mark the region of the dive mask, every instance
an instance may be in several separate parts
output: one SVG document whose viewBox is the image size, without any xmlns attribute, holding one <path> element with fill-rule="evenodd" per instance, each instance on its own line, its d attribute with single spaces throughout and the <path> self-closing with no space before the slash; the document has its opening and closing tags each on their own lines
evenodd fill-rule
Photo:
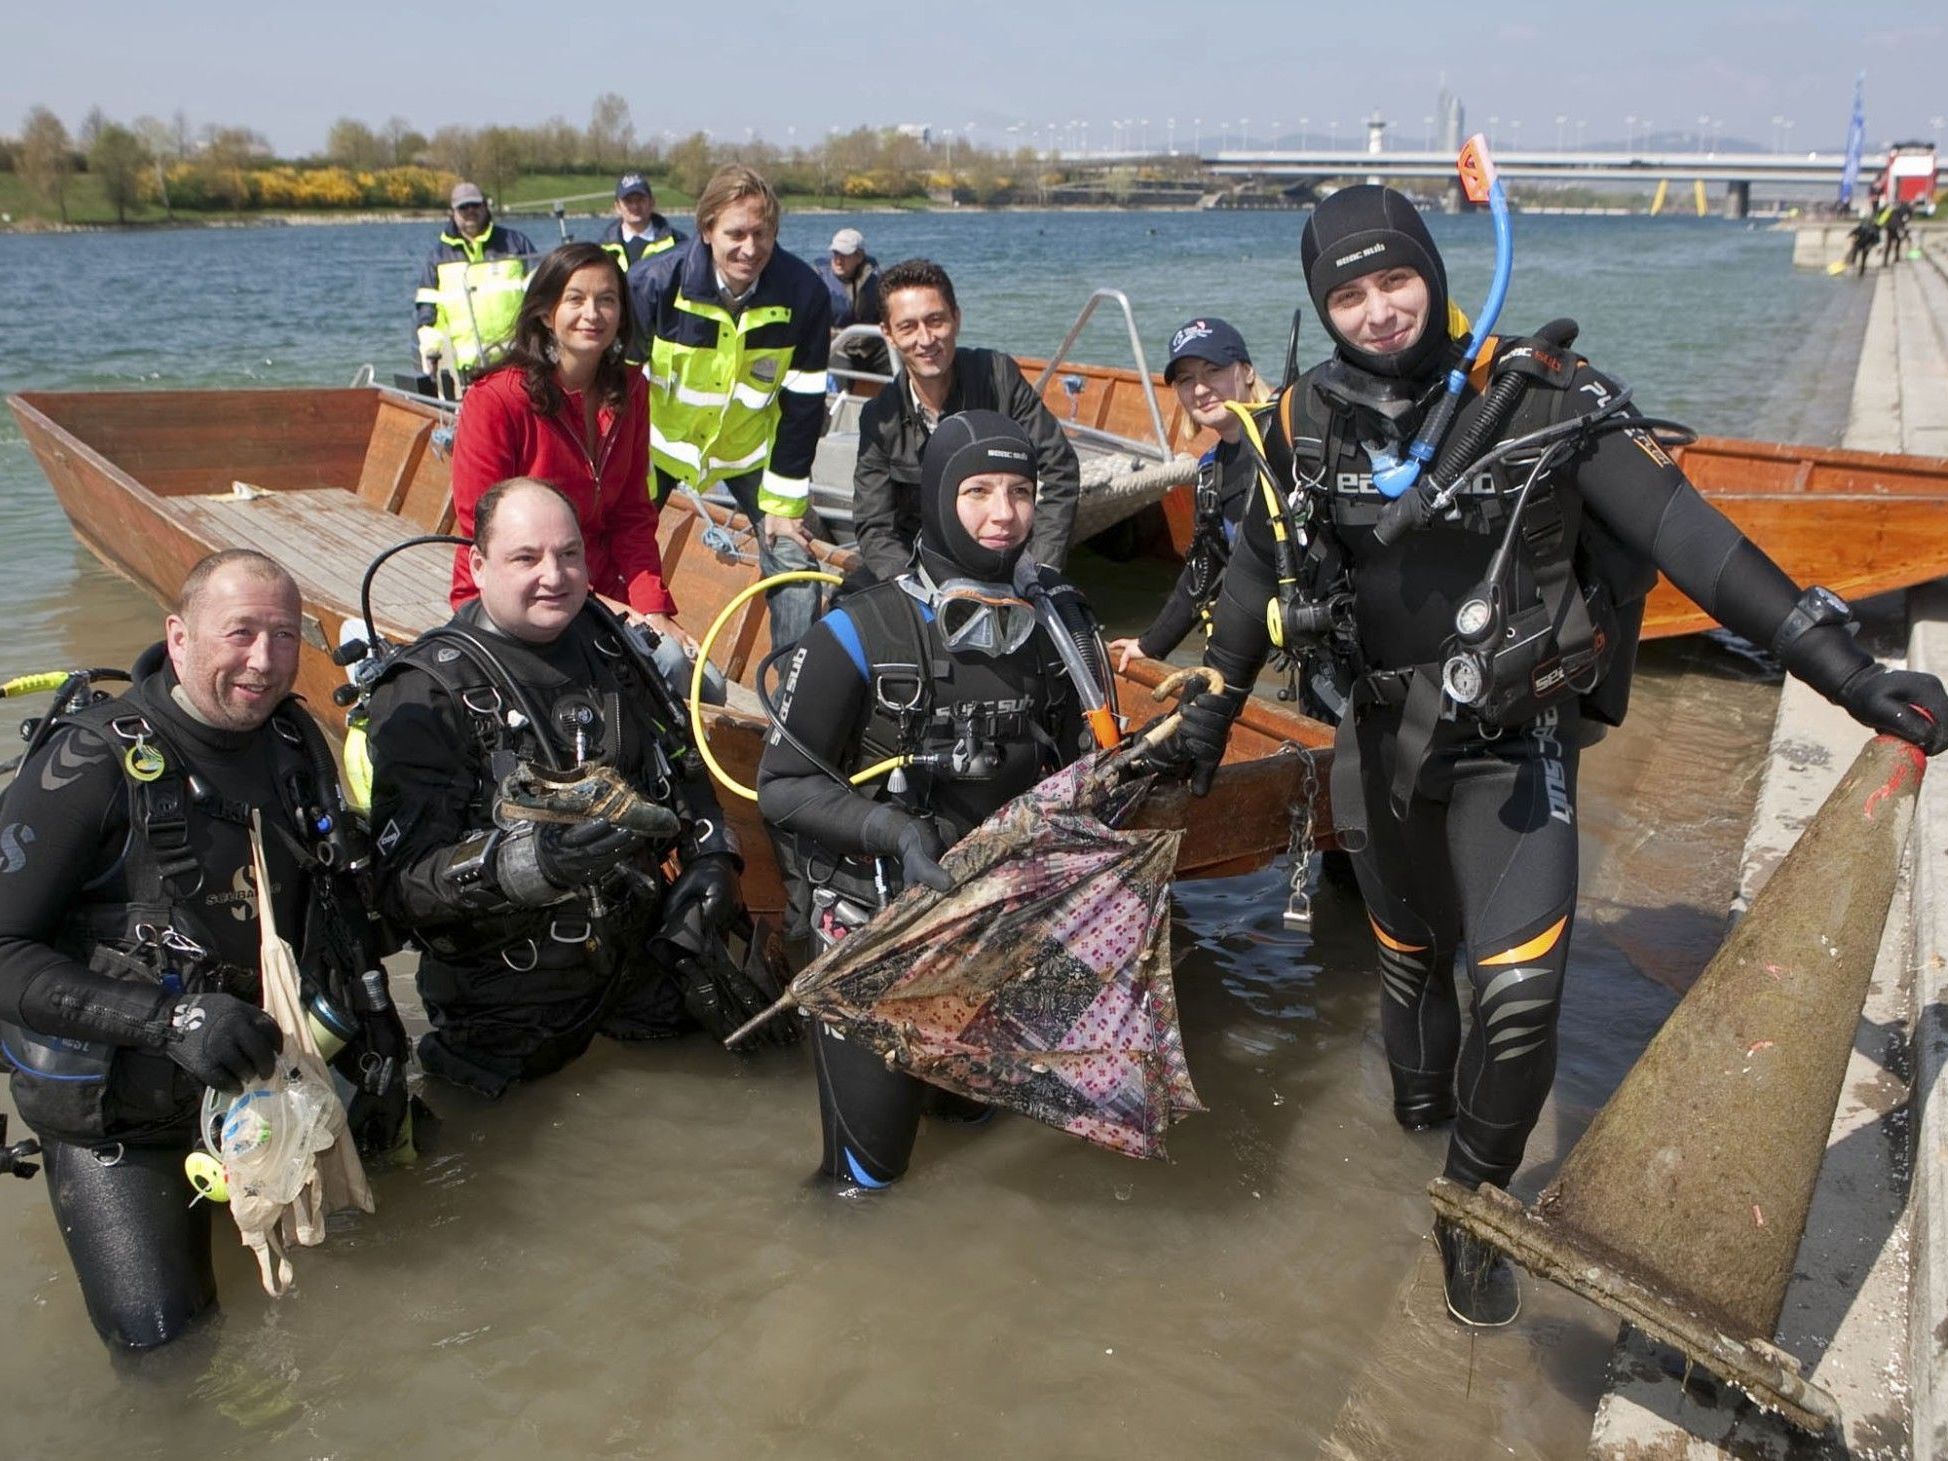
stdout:
<svg viewBox="0 0 1948 1461">
<path fill-rule="evenodd" d="M 1029 640 L 1038 622 L 1034 605 L 993 585 L 973 580 L 950 580 L 936 589 L 932 602 L 936 620 L 947 648 L 952 652 L 971 651 L 997 658 L 1016 652 Z"/>
</svg>

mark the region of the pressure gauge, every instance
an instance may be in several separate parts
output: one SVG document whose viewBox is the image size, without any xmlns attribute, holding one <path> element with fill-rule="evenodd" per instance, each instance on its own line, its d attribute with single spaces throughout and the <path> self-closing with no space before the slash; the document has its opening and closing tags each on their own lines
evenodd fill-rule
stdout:
<svg viewBox="0 0 1948 1461">
<path fill-rule="evenodd" d="M 1465 601 L 1456 612 L 1455 625 L 1457 632 L 1466 640 L 1479 641 L 1485 638 L 1491 628 L 1493 613 L 1490 603 L 1483 597 L 1474 597 Z"/>
<path fill-rule="evenodd" d="M 1484 687 L 1484 677 L 1479 662 L 1472 655 L 1456 655 L 1448 660 L 1443 671 L 1443 687 L 1450 699 L 1458 704 L 1472 705 L 1481 697 Z"/>
</svg>

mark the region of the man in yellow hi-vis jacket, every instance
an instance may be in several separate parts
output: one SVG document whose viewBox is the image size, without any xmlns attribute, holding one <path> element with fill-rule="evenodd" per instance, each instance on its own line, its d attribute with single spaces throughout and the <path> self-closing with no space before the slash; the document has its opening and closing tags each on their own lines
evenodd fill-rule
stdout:
<svg viewBox="0 0 1948 1461">
<path fill-rule="evenodd" d="M 759 566 L 765 575 L 810 566 L 809 479 L 824 409 L 831 313 L 829 295 L 810 265 L 776 246 L 779 205 L 771 186 L 752 169 L 734 163 L 717 171 L 695 205 L 699 233 L 686 245 L 644 258 L 630 270 L 629 283 L 640 333 L 637 358 L 647 359 L 651 386 L 651 457 L 659 502 L 678 482 L 703 492 L 722 486 L 758 528 Z M 816 615 L 817 586 L 799 582 L 769 592 L 773 645 L 794 643 Z"/>
</svg>

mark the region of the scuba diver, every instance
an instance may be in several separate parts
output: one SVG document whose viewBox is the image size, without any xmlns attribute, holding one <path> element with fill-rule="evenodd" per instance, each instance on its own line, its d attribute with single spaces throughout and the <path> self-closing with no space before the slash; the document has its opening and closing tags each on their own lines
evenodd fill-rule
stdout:
<svg viewBox="0 0 1948 1461">
<path fill-rule="evenodd" d="M 1938 753 L 1948 742 L 1948 698 L 1936 677 L 1881 667 L 1854 639 L 1851 610 L 1827 589 L 1799 587 L 1693 489 L 1621 385 L 1569 350 L 1571 323 L 1484 348 L 1428 476 L 1390 500 L 1456 367 L 1466 356 L 1467 321 L 1450 308 L 1444 264 L 1418 212 L 1400 192 L 1369 184 L 1346 188 L 1321 203 L 1304 230 L 1301 253 L 1310 298 L 1336 349 L 1277 399 L 1263 446 L 1275 489 L 1253 493 L 1227 575 L 1205 661 L 1224 675 L 1226 690 L 1194 699 L 1172 750 L 1191 766 L 1193 791 L 1207 791 L 1232 723 L 1275 639 L 1302 644 L 1319 598 L 1348 592 L 1361 669 L 1336 741 L 1331 797 L 1380 949 L 1382 1026 L 1398 1123 L 1412 1131 L 1454 1120 L 1444 1173 L 1467 1186 L 1508 1186 L 1551 1086 L 1577 886 L 1576 778 L 1580 753 L 1623 717 L 1644 599 L 1660 569 L 1696 603 L 1865 724 Z M 1520 1309 L 1514 1273 L 1498 1252 L 1442 1220 L 1435 1225 L 1450 1313 L 1468 1325 L 1505 1325 Z M 1451 969 L 1459 949 L 1475 999 L 1465 1042 Z"/>
<path fill-rule="evenodd" d="M 258 894 L 252 876 L 250 814 L 261 811 L 273 909 L 280 927 L 300 929 L 301 989 L 316 1035 L 357 1091 L 348 1115 L 361 1151 L 391 1152 L 405 1128 L 407 1042 L 378 961 L 377 929 L 349 872 L 363 860 L 321 732 L 290 694 L 297 670 L 301 606 L 293 579 L 271 559 L 245 549 L 205 557 L 187 576 L 163 641 L 139 657 L 129 676 L 90 670 L 68 676 L 49 714 L 33 725 L 28 750 L 0 810 L 0 1038 L 18 1111 L 42 1141 L 50 1197 L 93 1327 L 113 1350 L 144 1350 L 174 1341 L 216 1303 L 210 1204 L 197 1202 L 183 1166 L 196 1143 L 204 1089 L 231 1092 L 272 1073 L 284 1036 L 260 1004 Z M 119 699 L 91 688 L 91 679 L 132 679 Z"/>
<path fill-rule="evenodd" d="M 648 647 L 590 592 L 584 545 L 573 504 L 549 484 L 519 477 L 492 487 L 478 502 L 469 564 L 480 597 L 383 663 L 368 699 L 373 778 L 372 821 L 381 862 L 382 908 L 422 949 L 417 981 L 432 1028 L 418 1044 L 423 1069 L 494 1099 L 516 1082 L 548 1075 L 585 1052 L 598 1032 L 626 1041 L 674 1036 L 698 1022 L 722 1035 L 776 998 L 741 906 L 738 849 Z M 725 937 L 742 931 L 753 972 L 731 965 Z M 681 867 L 672 881 L 661 870 L 673 853 Z"/>
<path fill-rule="evenodd" d="M 1093 615 L 1077 590 L 1024 553 L 1035 515 L 1035 447 L 1027 432 L 1006 415 L 978 409 L 943 419 L 926 444 L 921 461 L 919 542 L 914 566 L 899 576 L 847 595 L 801 640 L 790 660 L 757 777 L 759 808 L 779 847 L 795 919 L 823 949 L 864 923 L 910 882 L 946 890 L 942 853 L 1017 794 L 1090 751 L 1095 742 L 1087 713 L 1109 678 Z M 824 1142 L 821 1173 L 845 1190 L 884 1188 L 907 1171 L 923 1108 L 950 1121 L 986 1119 L 985 1104 L 928 1088 L 822 1022 L 813 1033 Z M 889 773 L 856 785 L 851 778 L 868 767 Z"/>
</svg>

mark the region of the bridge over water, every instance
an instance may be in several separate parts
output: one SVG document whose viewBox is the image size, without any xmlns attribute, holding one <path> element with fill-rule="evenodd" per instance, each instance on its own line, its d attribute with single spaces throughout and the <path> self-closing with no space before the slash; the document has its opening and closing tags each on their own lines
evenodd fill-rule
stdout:
<svg viewBox="0 0 1948 1461">
<path fill-rule="evenodd" d="M 1493 158 L 1506 181 L 1683 182 L 1725 183 L 1725 216 L 1742 218 L 1748 212 L 1752 183 L 1825 186 L 1837 190 L 1845 166 L 1843 153 L 1727 153 L 1711 151 L 1602 151 L 1496 150 Z M 1243 178 L 1321 180 L 1352 177 L 1385 181 L 1430 180 L 1454 184 L 1454 151 L 1384 151 L 1304 148 L 1281 150 L 1230 150 L 1206 153 L 1200 161 L 1212 173 Z M 1885 153 L 1862 156 L 1861 176 L 1871 177 L 1885 166 Z M 1458 206 L 1458 187 L 1450 198 Z"/>
</svg>

